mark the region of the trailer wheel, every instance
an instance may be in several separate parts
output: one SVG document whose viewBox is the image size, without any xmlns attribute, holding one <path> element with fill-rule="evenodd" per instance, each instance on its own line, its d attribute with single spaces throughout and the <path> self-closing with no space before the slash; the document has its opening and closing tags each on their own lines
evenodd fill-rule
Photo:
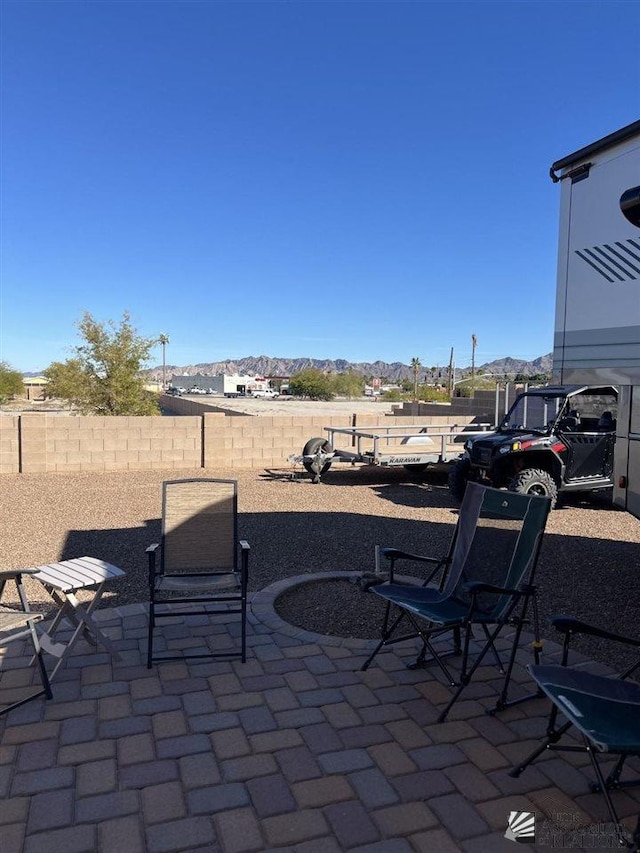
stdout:
<svg viewBox="0 0 640 853">
<path fill-rule="evenodd" d="M 316 454 L 321 450 L 325 452 L 332 452 L 332 447 L 327 439 L 316 437 L 308 440 L 304 446 L 303 451 L 303 456 L 312 456 Z M 318 472 L 315 461 L 304 459 L 303 465 L 307 472 L 313 476 L 313 483 L 319 483 L 321 476 L 325 474 L 331 467 L 331 461 L 326 462 Z"/>
<path fill-rule="evenodd" d="M 467 484 L 470 478 L 470 473 L 471 469 L 470 460 L 466 458 L 462 458 L 457 460 L 453 465 L 449 473 L 448 480 L 448 485 L 450 493 L 456 500 L 461 501 L 463 500 Z"/>
<path fill-rule="evenodd" d="M 547 471 L 532 468 L 521 470 L 511 481 L 508 487 L 509 491 L 521 494 L 546 496 L 550 498 L 552 509 L 556 504 L 558 493 L 558 488 L 554 479 Z"/>
</svg>

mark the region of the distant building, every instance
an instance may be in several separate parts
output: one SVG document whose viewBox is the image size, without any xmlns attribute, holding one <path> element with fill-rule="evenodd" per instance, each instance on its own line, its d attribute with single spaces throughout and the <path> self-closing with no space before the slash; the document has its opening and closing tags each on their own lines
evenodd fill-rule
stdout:
<svg viewBox="0 0 640 853">
<path fill-rule="evenodd" d="M 41 376 L 36 377 L 23 377 L 24 392 L 24 396 L 29 401 L 46 399 L 46 387 L 48 383 L 47 379 Z"/>
<path fill-rule="evenodd" d="M 199 374 L 183 376 L 175 375 L 171 377 L 170 386 L 176 388 L 181 389 L 183 393 L 211 393 L 215 394 L 240 396 L 250 394 L 253 390 L 270 388 L 268 380 L 262 377 L 243 375 L 229 375 L 221 373 L 214 376 Z"/>
</svg>

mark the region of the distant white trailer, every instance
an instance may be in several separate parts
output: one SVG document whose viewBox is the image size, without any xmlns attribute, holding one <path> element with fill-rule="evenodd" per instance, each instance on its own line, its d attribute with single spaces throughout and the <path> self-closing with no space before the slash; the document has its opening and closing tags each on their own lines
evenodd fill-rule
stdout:
<svg viewBox="0 0 640 853">
<path fill-rule="evenodd" d="M 210 386 L 214 393 L 230 397 L 246 396 L 250 384 L 254 382 L 254 377 L 238 375 L 229 375 L 220 373 L 214 376 L 210 377 Z"/>
</svg>

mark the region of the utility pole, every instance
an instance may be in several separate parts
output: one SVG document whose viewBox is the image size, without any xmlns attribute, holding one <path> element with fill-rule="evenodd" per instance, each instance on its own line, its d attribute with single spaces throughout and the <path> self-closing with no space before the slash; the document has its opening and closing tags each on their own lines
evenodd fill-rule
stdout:
<svg viewBox="0 0 640 853">
<path fill-rule="evenodd" d="M 471 392 L 473 396 L 475 392 L 475 352 L 477 344 L 477 338 L 475 334 L 472 334 L 472 355 L 471 378 Z"/>
<path fill-rule="evenodd" d="M 448 395 L 451 399 L 453 395 L 454 385 L 453 367 L 454 361 L 454 348 L 452 347 L 450 352 L 450 356 L 448 372 Z"/>
</svg>

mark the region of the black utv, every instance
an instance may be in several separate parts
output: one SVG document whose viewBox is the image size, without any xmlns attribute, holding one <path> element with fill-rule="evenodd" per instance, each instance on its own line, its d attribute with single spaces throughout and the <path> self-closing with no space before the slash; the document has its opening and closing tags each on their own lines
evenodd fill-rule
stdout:
<svg viewBox="0 0 640 853">
<path fill-rule="evenodd" d="M 529 390 L 519 395 L 495 432 L 471 437 L 464 443 L 465 452 L 454 464 L 449 475 L 449 489 L 455 498 L 462 500 L 468 479 L 520 493 L 549 496 L 555 506 L 559 492 L 613 489 L 613 463 L 617 410 L 617 389 L 612 386 L 546 386 Z"/>
</svg>

